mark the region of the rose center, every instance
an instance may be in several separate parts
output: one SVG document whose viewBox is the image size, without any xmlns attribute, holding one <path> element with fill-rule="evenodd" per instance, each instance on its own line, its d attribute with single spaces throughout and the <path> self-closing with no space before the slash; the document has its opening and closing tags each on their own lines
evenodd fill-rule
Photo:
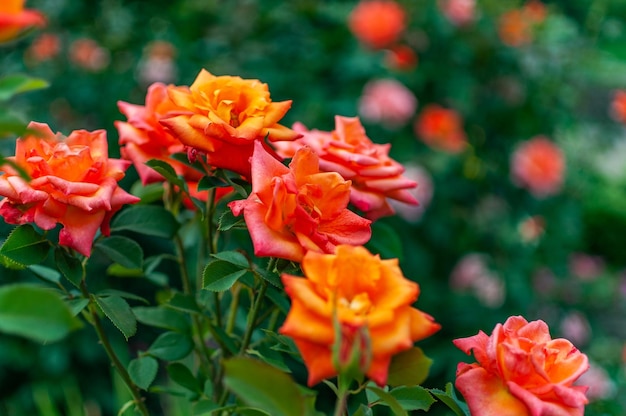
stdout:
<svg viewBox="0 0 626 416">
<path fill-rule="evenodd" d="M 345 297 L 339 298 L 339 305 L 349 309 L 357 315 L 363 316 L 368 314 L 372 308 L 372 304 L 369 297 L 367 293 L 360 293 L 349 300 Z"/>
</svg>

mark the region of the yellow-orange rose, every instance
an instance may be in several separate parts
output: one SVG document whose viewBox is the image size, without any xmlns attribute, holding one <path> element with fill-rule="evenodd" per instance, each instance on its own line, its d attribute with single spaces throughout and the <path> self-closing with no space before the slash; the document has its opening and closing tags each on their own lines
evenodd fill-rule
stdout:
<svg viewBox="0 0 626 416">
<path fill-rule="evenodd" d="M 24 30 L 33 26 L 45 26 L 46 20 L 42 14 L 34 10 L 24 9 L 24 0 L 2 0 L 0 3 L 0 42 L 8 41 L 18 36 Z"/>
<path fill-rule="evenodd" d="M 105 130 L 90 132 L 84 130 L 74 131 L 66 138 L 54 134 L 47 125 L 33 122 L 27 128 L 37 131 L 37 135 L 28 135 L 17 140 L 15 157 L 7 158 L 23 169 L 31 177 L 30 182 L 23 179 L 13 167 L 7 164 L 0 166 L 0 195 L 5 197 L 0 203 L 0 215 L 10 224 L 34 223 L 44 230 L 51 230 L 58 223 L 63 225 L 59 235 L 59 244 L 71 247 L 86 256 L 90 255 L 93 239 L 99 227 L 105 236 L 109 234 L 109 220 L 125 204 L 138 202 L 139 198 L 129 194 L 118 186 L 118 181 L 124 177 L 124 172 L 130 163 L 123 160 L 108 158 L 108 147 Z"/>
<path fill-rule="evenodd" d="M 429 315 L 411 306 L 419 295 L 419 286 L 404 277 L 396 259 L 382 260 L 361 246 L 339 245 L 335 254 L 324 254 L 308 251 L 301 264 L 306 278 L 283 274 L 282 278 L 287 294 L 291 297 L 292 303 L 289 313 L 279 332 L 292 338 L 297 346 L 309 371 L 308 382 L 311 386 L 338 373 L 333 363 L 332 350 L 335 341 L 334 321 L 337 320 L 343 334 L 360 334 L 342 341 L 349 342 L 351 338 L 356 338 L 357 342 L 363 342 L 362 336 L 369 337 L 369 364 L 364 370 L 367 376 L 381 386 L 386 384 L 388 369 L 392 356 L 404 350 L 411 348 L 414 342 L 430 336 L 441 328 Z M 342 346 L 341 351 L 351 350 L 350 346 Z"/>
<path fill-rule="evenodd" d="M 168 92 L 171 99 L 178 107 L 176 114 L 161 120 L 162 124 L 169 128 L 173 134 L 184 144 L 206 154 L 207 162 L 215 167 L 228 169 L 248 177 L 250 173 L 250 164 L 249 159 L 252 155 L 255 141 L 265 142 L 266 137 L 269 141 L 292 140 L 300 136 L 296 132 L 277 123 L 291 107 L 292 101 L 271 102 L 268 85 L 257 80 L 249 80 L 233 76 L 216 76 L 203 69 L 190 87 L 170 87 Z M 271 152 L 269 146 L 265 145 L 267 150 Z"/>
</svg>

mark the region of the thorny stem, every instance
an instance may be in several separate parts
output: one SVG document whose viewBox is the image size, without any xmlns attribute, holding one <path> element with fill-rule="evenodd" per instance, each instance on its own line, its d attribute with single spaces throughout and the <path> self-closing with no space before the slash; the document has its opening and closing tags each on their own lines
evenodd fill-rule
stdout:
<svg viewBox="0 0 626 416">
<path fill-rule="evenodd" d="M 136 405 L 141 414 L 145 416 L 149 416 L 149 413 L 142 397 L 139 389 L 131 379 L 123 364 L 121 362 L 113 349 L 101 323 L 98 313 L 94 304 L 90 292 L 89 294 L 84 278 L 80 285 L 83 296 L 90 300 L 88 308 L 91 316 L 92 324 L 103 347 L 107 355 L 114 366 L 129 389 Z"/>
</svg>

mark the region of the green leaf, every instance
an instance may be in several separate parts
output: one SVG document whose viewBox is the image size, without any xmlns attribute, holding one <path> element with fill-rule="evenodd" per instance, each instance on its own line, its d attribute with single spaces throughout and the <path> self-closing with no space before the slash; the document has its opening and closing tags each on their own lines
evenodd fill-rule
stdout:
<svg viewBox="0 0 626 416">
<path fill-rule="evenodd" d="M 456 397 L 452 383 L 447 383 L 445 392 L 438 389 L 429 389 L 430 393 L 438 399 L 445 404 L 458 416 L 471 416 L 467 405 Z"/>
<path fill-rule="evenodd" d="M 122 297 L 116 296 L 109 296 L 105 297 L 93 296 L 97 304 L 110 321 L 120 330 L 126 339 L 127 339 L 135 334 L 137 325 L 136 318 L 127 302 Z"/>
<path fill-rule="evenodd" d="M 129 292 L 119 290 L 115 289 L 103 289 L 95 294 L 100 297 L 113 296 L 118 296 L 123 298 L 128 299 L 139 301 L 149 305 L 149 303 L 146 299 L 142 297 Z"/>
<path fill-rule="evenodd" d="M 73 316 L 77 316 L 89 303 L 89 299 L 83 298 L 76 298 L 72 299 L 67 299 L 65 302 L 66 304 L 70 310 Z"/>
<path fill-rule="evenodd" d="M 268 287 L 266 294 L 269 299 L 276 305 L 281 312 L 287 314 L 290 308 L 290 303 L 288 299 L 284 293 L 284 291 L 280 291 L 273 287 Z"/>
<path fill-rule="evenodd" d="M 377 221 L 371 224 L 372 232 L 372 237 L 365 247 L 369 249 L 372 253 L 379 253 L 382 258 L 397 258 L 402 261 L 403 255 L 403 247 L 402 240 L 394 229 L 394 228 L 380 221 Z"/>
<path fill-rule="evenodd" d="M 138 321 L 143 324 L 180 332 L 187 332 L 190 326 L 187 318 L 181 313 L 175 310 L 162 307 L 134 307 L 133 311 Z"/>
<path fill-rule="evenodd" d="M 218 187 L 226 187 L 230 186 L 226 181 L 220 178 L 214 176 L 210 176 L 204 175 L 198 183 L 197 188 L 198 191 L 209 190 Z"/>
<path fill-rule="evenodd" d="M 380 399 L 380 403 L 389 406 L 395 416 L 408 416 L 407 412 L 405 411 L 397 400 L 391 394 L 372 384 L 368 384 L 367 390 L 371 392 Z"/>
<path fill-rule="evenodd" d="M 373 412 L 372 409 L 367 406 L 363 404 L 360 404 L 358 409 L 357 410 L 352 416 L 373 416 Z"/>
<path fill-rule="evenodd" d="M 215 260 L 208 263 L 203 272 L 203 285 L 204 289 L 217 292 L 225 291 L 231 288 L 236 281 L 244 275 L 248 271 L 236 265 L 222 260 Z"/>
<path fill-rule="evenodd" d="M 128 366 L 128 372 L 131 379 L 136 385 L 142 389 L 147 390 L 154 380 L 157 374 L 158 368 L 158 364 L 157 360 L 149 356 L 144 356 L 131 360 Z"/>
<path fill-rule="evenodd" d="M 121 211 L 113 220 L 111 224 L 111 232 L 126 231 L 131 231 L 156 237 L 169 238 L 173 237 L 179 228 L 179 224 L 171 213 L 164 208 L 159 206 L 147 205 L 135 205 Z"/>
<path fill-rule="evenodd" d="M 20 264 L 27 265 L 37 264 L 43 261 L 47 256 L 51 244 L 29 224 L 25 224 L 17 227 L 10 234 L 0 248 L 0 253 L 9 259 Z"/>
<path fill-rule="evenodd" d="M 77 320 L 64 302 L 52 290 L 30 285 L 17 284 L 0 287 L 0 332 L 21 336 L 40 343 L 54 342 L 63 338 L 71 331 L 80 327 L 81 323 Z"/>
<path fill-rule="evenodd" d="M 238 217 L 234 216 L 234 215 L 230 209 L 226 209 L 220 217 L 218 221 L 218 231 L 227 231 L 231 229 L 246 229 L 246 225 L 243 217 Z"/>
<path fill-rule="evenodd" d="M 214 258 L 225 261 L 232 264 L 236 265 L 243 269 L 249 268 L 249 262 L 245 255 L 239 251 L 223 251 L 212 255 Z"/>
<path fill-rule="evenodd" d="M 202 313 L 198 305 L 194 296 L 189 294 L 185 294 L 177 292 L 175 292 L 165 305 L 168 307 L 188 313 Z"/>
<path fill-rule="evenodd" d="M 196 396 L 202 394 L 202 390 L 199 382 L 188 367 L 181 363 L 172 363 L 167 367 L 167 371 L 171 379 L 176 383 L 188 390 L 196 394 Z"/>
<path fill-rule="evenodd" d="M 131 186 L 130 191 L 131 194 L 140 198 L 142 204 L 149 204 L 154 202 L 161 201 L 163 197 L 164 191 L 163 183 L 159 182 L 143 185 L 139 179 Z"/>
<path fill-rule="evenodd" d="M 225 386 L 250 406 L 262 409 L 273 416 L 284 416 L 303 415 L 307 414 L 305 399 L 298 386 L 287 374 L 269 365 L 253 359 L 242 357 L 237 357 L 226 360 L 223 365 L 225 370 L 224 381 Z"/>
<path fill-rule="evenodd" d="M 34 78 L 21 74 L 13 74 L 0 78 L 0 101 L 5 101 L 20 93 L 46 88 L 50 85 L 48 82 L 42 79 Z"/>
<path fill-rule="evenodd" d="M 109 259 L 127 268 L 142 268 L 143 264 L 143 251 L 138 243 L 129 238 L 121 236 L 112 236 L 101 240 L 94 246 L 105 254 Z"/>
<path fill-rule="evenodd" d="M 281 280 L 278 274 L 274 272 L 264 269 L 254 265 L 254 272 L 269 283 L 278 288 L 283 288 Z"/>
<path fill-rule="evenodd" d="M 389 368 L 387 384 L 391 386 L 410 386 L 419 385 L 425 381 L 428 375 L 432 360 L 425 355 L 419 347 L 414 347 L 397 354 L 393 357 Z"/>
<path fill-rule="evenodd" d="M 166 162 L 161 160 L 153 159 L 146 162 L 145 164 L 153 169 L 160 174 L 170 183 L 178 187 L 188 193 L 187 183 L 185 181 L 178 177 L 173 167 Z"/>
<path fill-rule="evenodd" d="M 136 278 L 147 277 L 144 272 L 143 268 L 128 268 L 123 266 L 118 263 L 112 263 L 107 267 L 106 271 L 107 275 L 116 277 L 127 278 Z"/>
<path fill-rule="evenodd" d="M 51 283 L 56 284 L 60 284 L 61 275 L 58 271 L 44 266 L 38 265 L 32 265 L 27 267 L 39 277 Z"/>
<path fill-rule="evenodd" d="M 165 332 L 158 337 L 152 344 L 147 352 L 148 353 L 153 356 L 168 361 L 173 361 L 185 358 L 193 349 L 193 341 L 188 335 L 176 332 Z"/>
<path fill-rule="evenodd" d="M 268 347 L 264 345 L 262 345 L 255 349 L 250 349 L 246 351 L 247 354 L 259 357 L 262 361 L 267 363 L 273 366 L 286 373 L 291 373 L 291 371 L 285 362 L 282 356 L 279 352 Z"/>
<path fill-rule="evenodd" d="M 68 281 L 72 283 L 75 287 L 79 288 L 85 272 L 81 261 L 68 253 L 63 248 L 59 247 L 54 252 L 55 263 L 58 269 Z"/>
<path fill-rule="evenodd" d="M 402 408 L 408 411 L 417 410 L 421 410 L 428 411 L 431 405 L 436 401 L 427 390 L 419 386 L 414 386 L 410 387 L 400 387 L 393 389 L 390 393 L 400 404 Z"/>
</svg>

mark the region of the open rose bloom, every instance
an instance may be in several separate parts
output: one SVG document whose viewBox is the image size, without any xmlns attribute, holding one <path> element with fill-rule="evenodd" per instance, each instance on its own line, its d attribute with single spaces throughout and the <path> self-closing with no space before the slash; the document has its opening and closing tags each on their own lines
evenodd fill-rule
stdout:
<svg viewBox="0 0 626 416">
<path fill-rule="evenodd" d="M 363 247 L 340 245 L 334 254 L 307 253 L 301 263 L 305 278 L 283 274 L 282 279 L 287 293 L 292 301 L 291 309 L 279 332 L 292 338 L 297 346 L 309 371 L 308 381 L 309 387 L 338 373 L 333 361 L 333 345 L 336 341 L 335 322 L 338 326 L 342 335 L 340 353 L 353 347 L 347 344 L 358 338 L 360 354 L 367 355 L 361 361 L 362 371 L 380 386 L 386 385 L 389 364 L 393 355 L 412 347 L 414 342 L 430 336 L 439 330 L 440 326 L 434 322 L 431 316 L 411 306 L 416 301 L 419 294 L 419 286 L 404 277 L 396 259 L 383 260 L 377 255 L 373 255 Z M 360 337 L 349 336 L 360 332 Z"/>
<path fill-rule="evenodd" d="M 498 324 L 490 336 L 481 331 L 475 336 L 453 340 L 455 346 L 468 354 L 473 353 L 478 363 L 471 364 L 459 363 L 457 370 L 456 388 L 464 395 L 472 415 L 489 416 L 582 416 L 587 399 L 585 394 L 587 387 L 573 384 L 589 367 L 587 356 L 579 351 L 571 342 L 565 339 L 551 339 L 547 324 L 541 320 L 530 322 L 519 316 L 509 317 L 504 324 Z"/>
<path fill-rule="evenodd" d="M 248 177 L 250 173 L 250 158 L 253 152 L 255 142 L 293 140 L 300 136 L 297 133 L 277 123 L 291 107 L 291 100 L 279 102 L 272 102 L 267 84 L 254 80 L 247 80 L 233 76 L 216 76 L 203 69 L 190 87 L 169 87 L 168 95 L 177 108 L 168 116 L 160 120 L 180 142 L 206 155 L 206 162 L 214 167 L 228 169 Z"/>
<path fill-rule="evenodd" d="M 307 251 L 311 250 L 324 253 L 333 253 L 338 244 L 351 244 L 358 245 L 366 243 L 371 237 L 370 221 L 361 217 L 347 209 L 350 196 L 350 181 L 346 181 L 336 172 L 320 172 L 318 156 L 309 148 L 305 147 L 297 151 L 288 168 L 266 152 L 262 144 L 257 141 L 252 159 L 252 192 L 246 200 L 233 201 L 229 205 L 235 216 L 243 214 L 254 245 L 255 254 L 259 256 L 272 256 L 299 262 Z"/>
<path fill-rule="evenodd" d="M 45 25 L 46 20 L 42 14 L 34 10 L 24 9 L 25 0 L 2 0 L 0 3 L 0 43 L 13 39 L 18 36 L 25 30 L 34 26 L 41 27 Z"/>
<path fill-rule="evenodd" d="M 9 158 L 30 176 L 30 181 L 25 180 L 9 165 L 0 166 L 0 195 L 5 197 L 0 203 L 0 214 L 9 224 L 20 224 L 33 223 L 45 230 L 53 229 L 58 222 L 63 225 L 59 235 L 59 244 L 72 248 L 86 256 L 90 255 L 93 239 L 99 227 L 106 236 L 109 232 L 109 222 L 113 214 L 126 204 L 138 202 L 140 198 L 130 195 L 117 185 L 130 162 L 108 158 L 108 147 L 105 130 L 90 132 L 84 130 L 74 131 L 66 138 L 54 134 L 47 125 L 31 122 L 28 128 L 37 132 L 37 135 L 28 135 L 17 140 L 15 157 Z"/>
<path fill-rule="evenodd" d="M 296 124 L 293 129 L 302 134 L 302 138 L 288 143 L 276 143 L 277 151 L 282 157 L 292 157 L 296 149 L 306 145 L 312 148 L 319 156 L 320 170 L 327 172 L 337 172 L 345 179 L 351 181 L 350 201 L 370 219 L 375 220 L 383 216 L 393 215 L 394 211 L 389 203 L 388 198 L 417 206 L 417 201 L 409 190 L 418 186 L 415 182 L 403 176 L 405 168 L 399 163 L 389 157 L 390 144 L 375 144 L 367 136 L 364 128 L 358 118 L 335 116 L 335 129 L 331 133 L 317 130 L 307 130 L 302 124 Z"/>
<path fill-rule="evenodd" d="M 550 196 L 558 193 L 561 189 L 563 184 L 565 173 L 566 163 L 564 155 L 558 146 L 543 136 L 537 136 L 529 140 L 518 145 L 513 153 L 511 157 L 511 177 L 513 182 L 518 186 L 526 188 L 534 195 L 539 198 Z"/>
</svg>

